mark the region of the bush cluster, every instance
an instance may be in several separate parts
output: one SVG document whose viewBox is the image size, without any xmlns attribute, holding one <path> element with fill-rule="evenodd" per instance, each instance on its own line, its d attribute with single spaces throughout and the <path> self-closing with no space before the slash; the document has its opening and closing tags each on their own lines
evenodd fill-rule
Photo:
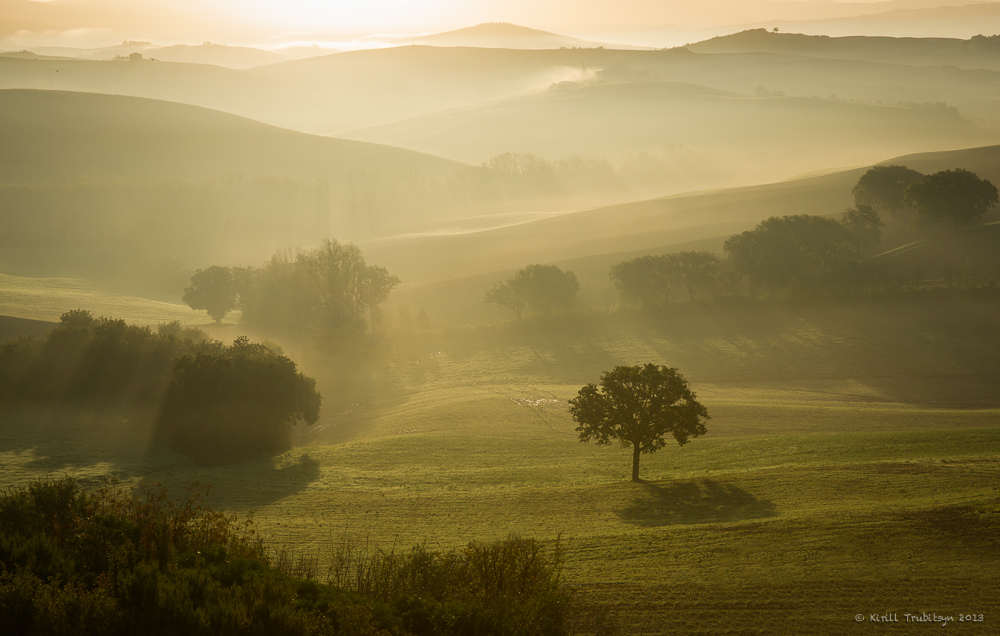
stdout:
<svg viewBox="0 0 1000 636">
<path fill-rule="evenodd" d="M 560 552 L 549 553 L 533 540 L 511 539 L 490 544 L 470 544 L 463 552 L 441 553 L 418 547 L 406 554 L 340 552 L 326 582 L 297 575 L 275 564 L 266 543 L 256 534 L 252 520 L 228 516 L 202 504 L 207 488 L 192 487 L 183 499 L 170 499 L 160 487 L 136 494 L 112 483 L 88 492 L 69 479 L 41 481 L 0 495 L 0 622 L 6 632 L 23 635 L 87 634 L 100 635 L 150 634 L 221 635 L 376 635 L 397 636 L 450 635 L 564 635 L 564 618 L 570 595 L 560 579 Z"/>
<path fill-rule="evenodd" d="M 22 338 L 0 344 L 0 400 L 36 401 L 41 400 L 48 402 L 67 400 L 104 403 L 128 400 L 146 402 L 158 400 L 169 379 L 175 357 L 187 353 L 205 352 L 220 349 L 222 345 L 197 329 L 183 328 L 176 322 L 163 325 L 154 333 L 150 328 L 126 324 L 123 319 L 95 318 L 86 310 L 73 310 L 62 315 L 59 324 L 43 338 Z"/>
</svg>

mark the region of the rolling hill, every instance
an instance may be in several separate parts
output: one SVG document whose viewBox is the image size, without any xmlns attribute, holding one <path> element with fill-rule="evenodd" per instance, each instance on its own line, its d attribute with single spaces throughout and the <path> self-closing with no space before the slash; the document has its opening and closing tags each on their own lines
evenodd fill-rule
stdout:
<svg viewBox="0 0 1000 636">
<path fill-rule="evenodd" d="M 854 36 L 838 37 L 789 33 L 778 33 L 761 28 L 715 38 L 687 45 L 687 49 L 699 53 L 774 53 L 924 66 L 954 66 L 966 69 L 985 69 L 1000 71 L 1000 38 L 977 36 L 970 39 Z"/>
<path fill-rule="evenodd" d="M 471 27 L 440 33 L 397 40 L 399 45 L 423 45 L 441 47 L 471 47 L 516 49 L 596 48 L 601 47 L 621 50 L 632 49 L 646 49 L 651 47 L 643 47 L 591 41 L 557 34 L 508 23 L 483 23 Z"/>
<path fill-rule="evenodd" d="M 530 153 L 552 159 L 572 155 L 618 158 L 643 153 L 686 157 L 673 172 L 664 171 L 659 180 L 673 192 L 702 188 L 771 181 L 822 168 L 873 163 L 886 156 L 923 150 L 967 147 L 1000 140 L 1000 133 L 973 125 L 951 109 L 893 106 L 809 97 L 753 97 L 680 82 L 628 81 L 597 83 L 565 83 L 529 96 L 508 98 L 466 108 L 454 109 L 347 133 L 352 138 L 398 146 L 477 164 L 506 151 Z"/>
<path fill-rule="evenodd" d="M 5 150 L 0 159 L 0 183 L 29 184 L 88 180 L 173 179 L 205 179 L 233 173 L 316 180 L 356 172 L 405 173 L 423 177 L 440 178 L 451 174 L 459 166 L 453 162 L 408 151 L 352 141 L 320 137 L 286 130 L 218 111 L 157 100 L 97 94 L 33 90 L 1 90 L 0 95 L 0 135 L 5 141 Z"/>
<path fill-rule="evenodd" d="M 767 217 L 797 214 L 837 215 L 853 204 L 851 189 L 866 167 L 768 184 L 678 195 L 545 217 L 505 227 L 368 241 L 361 243 L 367 257 L 395 271 L 406 271 L 404 285 L 395 293 L 398 300 L 412 307 L 423 307 L 437 319 L 457 324 L 482 318 L 484 310 L 480 300 L 488 286 L 530 263 L 555 263 L 578 274 L 586 299 L 597 304 L 616 302 L 607 274 L 610 265 L 639 255 L 693 249 L 721 252 L 722 244 L 728 236 L 750 228 Z M 919 154 L 893 158 L 880 163 L 901 164 L 926 173 L 961 167 L 976 172 L 979 176 L 1000 184 L 1000 145 L 947 152 Z"/>
</svg>

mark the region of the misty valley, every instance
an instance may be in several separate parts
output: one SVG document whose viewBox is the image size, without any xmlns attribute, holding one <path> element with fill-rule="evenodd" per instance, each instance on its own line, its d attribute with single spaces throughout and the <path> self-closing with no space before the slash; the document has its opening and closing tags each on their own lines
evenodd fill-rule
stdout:
<svg viewBox="0 0 1000 636">
<path fill-rule="evenodd" d="M 226 45 L 157 36 L 113 46 L 70 45 L 53 34 L 104 15 L 71 1 L 16 2 L 0 22 L 0 521 L 0 623 L 13 634 L 594 635 L 935 633 L 942 625 L 976 635 L 1000 631 L 1000 36 L 931 37 L 925 25 L 1000 24 L 1000 4 L 886 2 L 886 14 L 833 1 L 808 22 L 791 12 L 779 26 L 689 31 L 684 45 L 650 46 L 578 29 L 566 34 L 495 22 L 430 34 L 400 27 L 350 39 L 353 49 L 335 50 L 301 35 L 282 47 L 249 46 L 252 30 Z M 151 34 L 184 15 L 118 4 Z"/>
</svg>

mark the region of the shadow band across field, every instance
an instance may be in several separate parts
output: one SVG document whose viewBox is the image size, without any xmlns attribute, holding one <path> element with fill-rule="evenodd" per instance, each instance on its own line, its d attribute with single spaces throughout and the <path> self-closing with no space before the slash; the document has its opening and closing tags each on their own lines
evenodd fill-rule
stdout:
<svg viewBox="0 0 1000 636">
<path fill-rule="evenodd" d="M 741 488 L 708 480 L 677 483 L 657 484 L 641 483 L 641 491 L 636 493 L 631 505 L 618 513 L 622 520 L 631 524 L 644 527 L 736 521 L 777 516 L 777 511 L 773 502 L 758 498 Z"/>
</svg>

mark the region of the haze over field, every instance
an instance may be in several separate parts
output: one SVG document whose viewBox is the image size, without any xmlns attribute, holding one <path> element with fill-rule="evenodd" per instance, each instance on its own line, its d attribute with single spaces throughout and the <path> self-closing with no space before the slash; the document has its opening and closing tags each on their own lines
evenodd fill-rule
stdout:
<svg viewBox="0 0 1000 636">
<path fill-rule="evenodd" d="M 1000 2 L 965 0 L 708 0 L 704 2 L 561 0 L 375 0 L 365 3 L 251 0 L 0 0 L 0 625 L 14 633 L 296 633 L 350 635 L 847 634 L 892 623 L 910 633 L 995 633 L 1000 566 Z"/>
</svg>

